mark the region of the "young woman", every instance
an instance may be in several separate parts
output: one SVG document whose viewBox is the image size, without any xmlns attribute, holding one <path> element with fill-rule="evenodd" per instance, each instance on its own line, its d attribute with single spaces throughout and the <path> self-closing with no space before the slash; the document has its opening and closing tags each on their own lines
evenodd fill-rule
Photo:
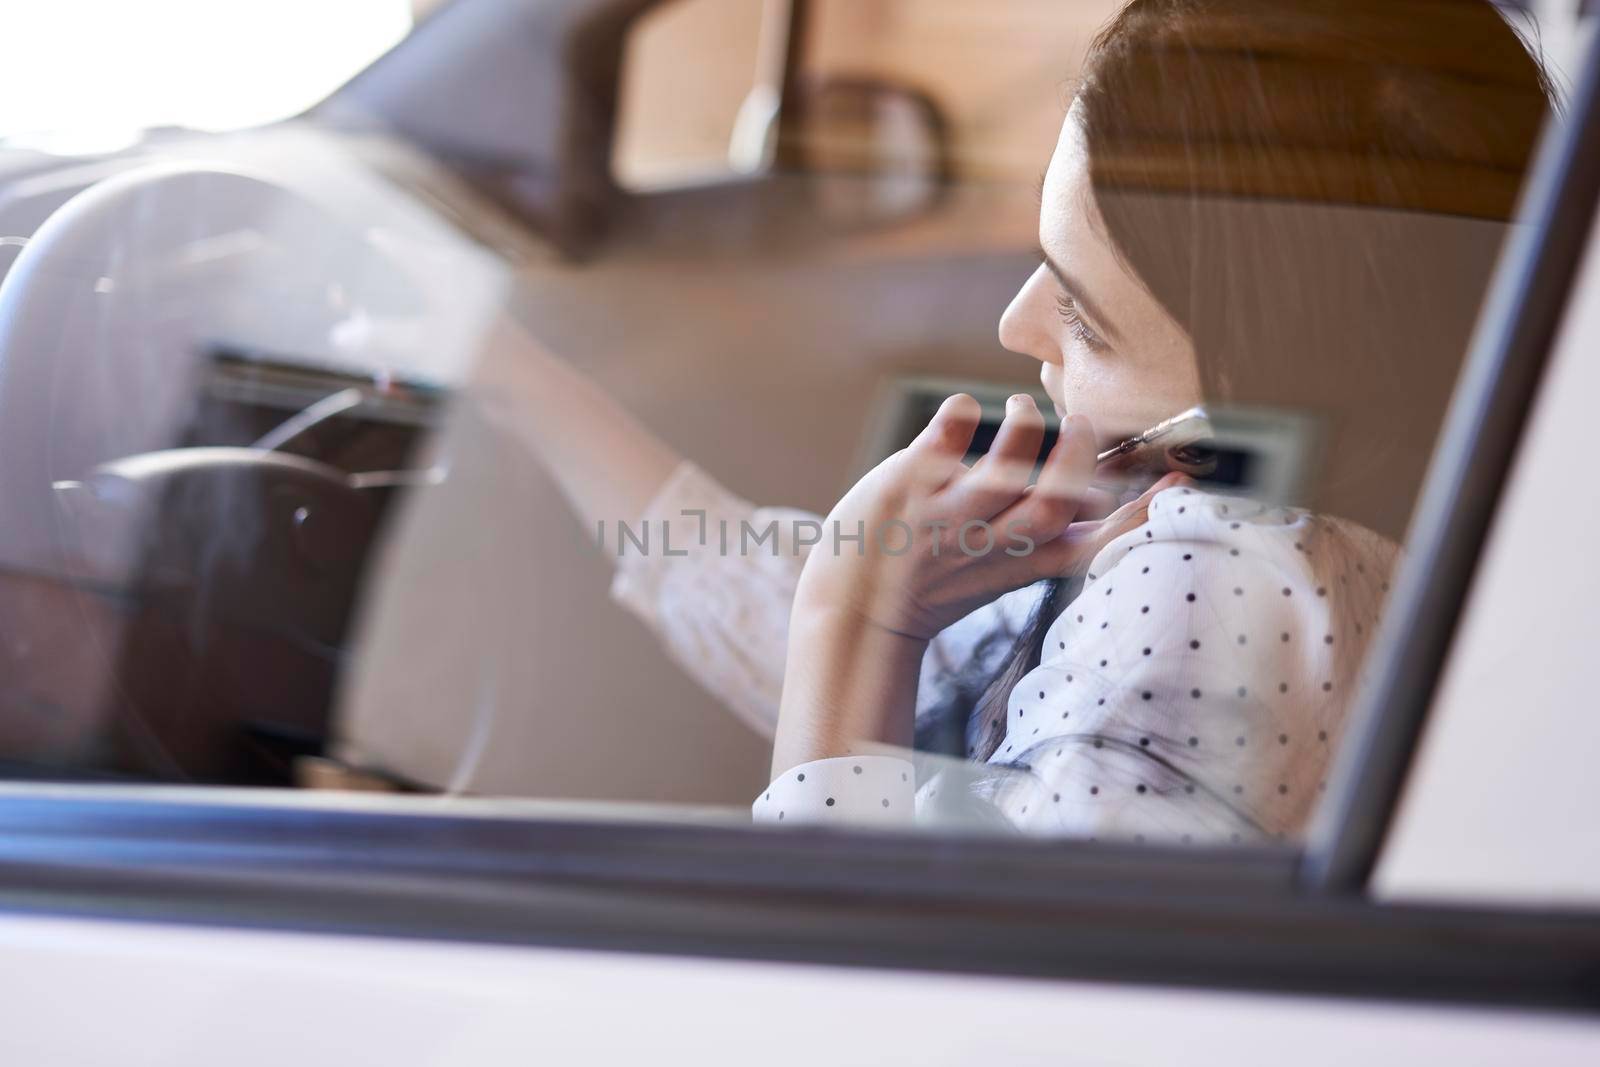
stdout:
<svg viewBox="0 0 1600 1067">
<path fill-rule="evenodd" d="M 1030 486 L 1045 423 L 1029 396 L 1014 396 L 988 454 L 966 467 L 979 412 L 971 397 L 951 397 L 915 442 L 865 476 L 828 516 L 823 528 L 911 531 L 893 552 L 873 536 L 846 548 L 624 557 L 615 594 L 656 628 L 684 664 L 753 723 L 776 727 L 772 783 L 754 803 L 756 818 L 778 822 L 979 822 L 1053 834 L 1234 840 L 1299 831 L 1317 798 L 1381 607 L 1400 536 L 1547 102 L 1544 80 L 1522 42 L 1487 0 L 1133 0 L 1093 44 L 1040 196 L 1041 263 L 1000 321 L 1003 345 L 1042 364 L 1041 380 L 1063 421 L 1059 440 Z M 1110 516 L 1087 518 L 1088 484 L 1098 448 L 1201 402 L 1313 413 L 1324 428 L 1323 472 L 1307 509 L 1217 494 L 1169 478 Z M 696 546 L 703 523 L 762 528 L 775 516 L 735 498 L 624 419 L 608 419 L 600 446 L 564 456 L 560 422 L 521 423 L 586 516 L 642 515 L 674 526 L 674 545 Z M 1025 536 L 1031 552 L 963 551 L 962 528 L 975 521 Z M 551 392 L 509 378 L 502 398 Z M 628 477 L 596 479 L 597 455 Z M 912 760 L 911 748 L 955 758 Z"/>
</svg>

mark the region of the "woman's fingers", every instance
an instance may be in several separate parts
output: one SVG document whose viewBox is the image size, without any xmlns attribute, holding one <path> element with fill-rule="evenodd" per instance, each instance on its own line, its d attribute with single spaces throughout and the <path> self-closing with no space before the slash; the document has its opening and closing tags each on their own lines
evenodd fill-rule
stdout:
<svg viewBox="0 0 1600 1067">
<path fill-rule="evenodd" d="M 1062 421 L 1057 441 L 1042 467 L 1036 484 L 1021 500 L 998 516 L 996 521 L 1004 527 L 1025 533 L 1039 543 L 1050 541 L 1059 536 L 1074 519 L 1089 491 L 1089 484 L 1094 471 L 1096 440 L 1092 424 L 1085 416 L 1073 415 Z"/>
<path fill-rule="evenodd" d="M 1148 509 L 1155 496 L 1168 489 L 1192 484 L 1192 479 L 1179 472 L 1171 472 L 1164 476 L 1146 490 L 1136 499 L 1127 503 L 1102 520 L 1105 524 L 1120 527 L 1119 533 L 1137 526 L 1146 521 Z"/>
<path fill-rule="evenodd" d="M 1065 501 L 1075 510 L 1088 490 L 1094 472 L 1096 453 L 1096 437 L 1093 425 L 1086 415 L 1070 415 L 1062 422 L 1058 438 L 1040 474 L 1035 495 L 1041 500 Z"/>
<path fill-rule="evenodd" d="M 905 450 L 904 457 L 911 478 L 919 488 L 930 491 L 943 487 L 950 479 L 965 470 L 961 462 L 968 452 L 981 419 L 981 406 L 968 394 L 955 394 L 945 400 L 928 424 Z"/>
<path fill-rule="evenodd" d="M 1058 539 L 1038 545 L 1029 558 L 1036 577 L 1053 577 L 1083 569 L 1101 549 L 1118 537 L 1144 524 L 1148 519 L 1148 509 L 1155 496 L 1166 489 L 1189 484 L 1192 480 L 1179 473 L 1172 473 L 1165 476 L 1134 500 L 1129 502 L 1102 519 L 1072 523 Z"/>
<path fill-rule="evenodd" d="M 1026 490 L 1038 461 L 1038 454 L 1045 434 L 1045 422 L 1032 397 L 1025 394 L 1017 394 L 1008 399 L 1005 416 L 988 451 L 972 467 L 969 472 L 950 484 L 945 492 L 945 506 L 955 514 L 977 519 L 989 519 L 1012 505 Z"/>
</svg>

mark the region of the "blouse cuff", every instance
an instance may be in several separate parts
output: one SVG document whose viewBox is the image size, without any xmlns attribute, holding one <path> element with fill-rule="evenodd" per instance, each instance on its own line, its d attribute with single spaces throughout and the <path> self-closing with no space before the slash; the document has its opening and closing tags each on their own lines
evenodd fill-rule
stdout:
<svg viewBox="0 0 1600 1067">
<path fill-rule="evenodd" d="M 705 544 L 709 525 L 722 516 L 749 514 L 753 506 L 727 490 L 692 463 L 685 460 L 674 469 L 639 517 L 656 541 L 651 552 L 618 549 L 610 594 L 615 601 L 652 626 L 658 625 L 661 588 L 667 572 L 664 562 Z"/>
<path fill-rule="evenodd" d="M 896 757 L 863 755 L 816 760 L 791 769 L 772 782 L 751 808 L 757 823 L 892 826 L 908 824 L 914 820 L 915 774 L 911 762 Z"/>
</svg>

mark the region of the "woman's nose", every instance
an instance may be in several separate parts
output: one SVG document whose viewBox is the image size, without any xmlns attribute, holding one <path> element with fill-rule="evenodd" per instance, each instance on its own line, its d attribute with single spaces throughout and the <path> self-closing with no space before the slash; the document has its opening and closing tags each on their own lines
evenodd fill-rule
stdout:
<svg viewBox="0 0 1600 1067">
<path fill-rule="evenodd" d="M 1026 281 L 1001 317 L 998 334 L 1000 344 L 1008 350 L 1037 359 L 1045 363 L 1062 363 L 1061 356 L 1055 341 L 1052 327 L 1053 301 L 1050 294 L 1055 281 L 1041 265 Z"/>
</svg>

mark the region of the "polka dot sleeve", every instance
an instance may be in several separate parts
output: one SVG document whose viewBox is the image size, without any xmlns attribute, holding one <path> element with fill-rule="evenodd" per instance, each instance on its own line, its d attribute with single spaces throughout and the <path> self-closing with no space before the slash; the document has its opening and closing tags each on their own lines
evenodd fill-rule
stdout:
<svg viewBox="0 0 1600 1067">
<path fill-rule="evenodd" d="M 771 737 L 777 720 L 790 609 L 806 550 L 792 538 L 795 521 L 816 521 L 817 515 L 791 509 L 758 508 L 716 482 L 692 464 L 683 463 L 667 481 L 641 517 L 650 527 L 654 551 L 635 551 L 626 543 L 616 562 L 611 597 L 646 624 L 657 635 L 676 664 L 756 731 Z M 758 531 L 773 523 L 778 538 L 751 552 L 739 549 L 741 522 Z M 661 551 L 668 544 L 674 555 Z"/>
<path fill-rule="evenodd" d="M 792 824 L 837 824 L 894 826 L 912 821 L 915 789 L 913 767 L 910 761 L 888 756 L 863 756 L 820 759 L 792 769 L 773 781 L 752 806 L 755 822 Z"/>
</svg>

